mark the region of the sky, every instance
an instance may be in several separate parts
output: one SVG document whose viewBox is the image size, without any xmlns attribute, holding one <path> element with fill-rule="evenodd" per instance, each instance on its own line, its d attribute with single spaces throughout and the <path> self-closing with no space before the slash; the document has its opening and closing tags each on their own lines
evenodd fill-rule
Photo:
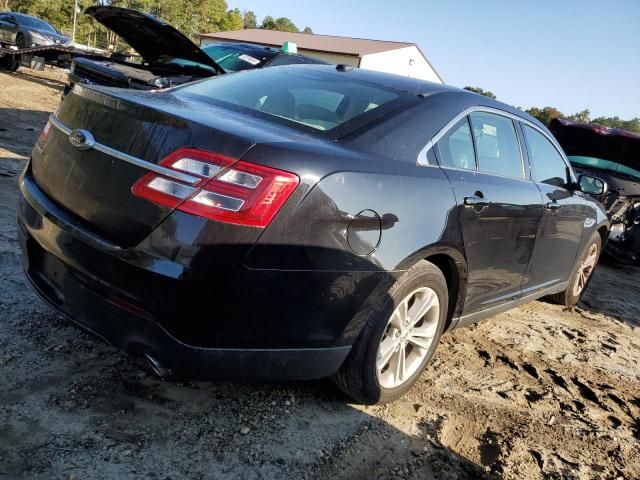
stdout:
<svg viewBox="0 0 640 480">
<path fill-rule="evenodd" d="M 462 87 L 469 85 L 492 91 L 502 102 L 527 108 L 531 106 L 554 106 L 567 115 L 589 108 L 592 116 L 618 116 L 624 119 L 640 117 L 640 0 L 397 0 L 391 1 L 357 0 L 228 0 L 229 7 L 255 11 L 260 22 L 265 15 L 289 17 L 301 29 L 309 25 L 315 33 L 416 43 L 447 84 Z"/>
</svg>

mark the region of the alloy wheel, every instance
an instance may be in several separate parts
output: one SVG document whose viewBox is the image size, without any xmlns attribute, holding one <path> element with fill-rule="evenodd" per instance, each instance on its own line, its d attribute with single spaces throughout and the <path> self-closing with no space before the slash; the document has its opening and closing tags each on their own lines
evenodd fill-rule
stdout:
<svg viewBox="0 0 640 480">
<path fill-rule="evenodd" d="M 590 276 L 595 268 L 598 256 L 598 244 L 593 243 L 581 263 L 577 273 L 577 278 L 573 290 L 574 296 L 578 297 L 585 287 Z"/>
<path fill-rule="evenodd" d="M 397 306 L 390 317 L 380 342 L 376 358 L 376 365 L 378 381 L 381 386 L 388 389 L 399 387 L 407 381 L 421 366 L 433 342 L 437 329 L 440 311 L 440 304 L 437 294 L 432 288 L 422 287 L 415 290 L 405 297 Z"/>
</svg>

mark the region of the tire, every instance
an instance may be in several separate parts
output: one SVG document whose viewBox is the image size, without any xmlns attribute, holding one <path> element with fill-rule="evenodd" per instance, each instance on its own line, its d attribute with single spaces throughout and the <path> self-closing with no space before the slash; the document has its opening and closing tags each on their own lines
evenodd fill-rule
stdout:
<svg viewBox="0 0 640 480">
<path fill-rule="evenodd" d="M 24 34 L 20 33 L 18 33 L 16 37 L 16 45 L 18 49 L 22 49 L 26 47 L 26 43 L 25 39 Z"/>
<path fill-rule="evenodd" d="M 20 63 L 16 56 L 10 56 L 8 60 L 7 61 L 7 67 L 8 71 L 13 72 L 17 71 L 20 66 Z"/>
<path fill-rule="evenodd" d="M 341 368 L 332 378 L 337 387 L 358 402 L 365 404 L 384 404 L 399 398 L 411 388 L 433 356 L 446 322 L 448 304 L 448 291 L 446 281 L 441 271 L 433 264 L 424 260 L 419 262 L 407 271 L 392 285 L 383 299 L 374 305 L 370 305 L 361 313 L 369 318 Z M 409 370 L 399 385 L 384 385 L 391 377 L 396 378 L 390 371 L 393 360 L 380 372 L 376 363 L 383 358 L 377 356 L 383 338 L 386 345 L 397 342 L 398 346 L 390 358 L 396 359 L 396 366 L 400 355 L 412 361 L 400 363 Z M 402 333 L 393 326 L 398 320 L 403 305 L 409 305 L 409 312 L 434 301 L 434 293 L 439 307 L 435 310 L 429 310 L 418 319 L 413 328 L 409 327 Z M 430 340 L 411 336 L 421 329 L 423 337 L 425 329 L 433 334 Z M 425 342 L 425 348 L 418 348 L 413 344 L 416 340 Z"/>
<path fill-rule="evenodd" d="M 591 280 L 593 271 L 594 271 L 602 251 L 602 241 L 599 233 L 595 232 L 590 239 L 571 272 L 570 280 L 566 290 L 560 293 L 552 295 L 548 297 L 551 302 L 569 307 L 575 306 L 588 286 Z M 587 276 L 582 282 L 581 288 L 577 285 L 580 281 L 580 272 L 585 262 L 594 248 L 597 249 L 595 257 L 595 262 L 592 267 Z"/>
</svg>

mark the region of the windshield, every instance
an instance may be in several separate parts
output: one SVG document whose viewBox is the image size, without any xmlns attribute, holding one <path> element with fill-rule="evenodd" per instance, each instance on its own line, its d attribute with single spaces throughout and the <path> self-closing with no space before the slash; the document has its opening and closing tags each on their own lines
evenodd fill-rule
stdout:
<svg viewBox="0 0 640 480">
<path fill-rule="evenodd" d="M 372 110 L 376 109 L 399 98 L 399 92 L 382 86 L 348 79 L 344 76 L 293 67 L 275 67 L 271 68 L 242 72 L 235 75 L 225 75 L 186 86 L 175 92 L 180 96 L 186 96 L 201 101 L 225 104 L 240 107 L 260 116 L 279 118 L 320 131 L 329 131 Z"/>
<path fill-rule="evenodd" d="M 30 17 L 16 16 L 16 19 L 19 25 L 41 30 L 52 33 L 57 33 L 57 31 L 50 25 L 46 22 L 42 20 Z"/>
<path fill-rule="evenodd" d="M 569 161 L 576 167 L 585 167 L 598 169 L 614 173 L 624 174 L 640 180 L 640 171 L 634 169 L 615 162 L 594 157 L 580 156 L 568 156 Z"/>
<path fill-rule="evenodd" d="M 257 58 L 237 48 L 221 45 L 204 46 L 202 49 L 206 54 L 212 58 L 227 72 L 233 72 L 257 68 L 262 62 L 264 58 Z"/>
<path fill-rule="evenodd" d="M 207 47 L 201 49 L 228 73 L 256 68 L 260 66 L 263 60 L 255 57 L 236 48 L 219 45 L 214 45 Z M 194 67 L 205 68 L 214 72 L 213 68 L 207 65 L 175 57 L 167 56 L 161 56 L 158 62 L 166 64 L 179 65 L 185 67 Z"/>
<path fill-rule="evenodd" d="M 201 63 L 188 60 L 166 55 L 161 55 L 155 63 L 164 64 L 178 65 L 184 67 L 192 67 L 204 69 L 215 73 L 215 70 L 210 65 L 206 65 Z"/>
</svg>

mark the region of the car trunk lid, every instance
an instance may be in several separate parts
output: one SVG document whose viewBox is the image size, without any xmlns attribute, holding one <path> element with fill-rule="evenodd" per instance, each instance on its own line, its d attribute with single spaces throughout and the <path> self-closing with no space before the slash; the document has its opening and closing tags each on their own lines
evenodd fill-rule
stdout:
<svg viewBox="0 0 640 480">
<path fill-rule="evenodd" d="M 240 159 L 253 144 L 253 140 L 224 130 L 224 122 L 217 121 L 218 128 L 188 119 L 189 106 L 173 105 L 174 110 L 183 112 L 182 117 L 160 108 L 172 102 L 170 94 L 155 100 L 153 93 L 141 94 L 126 90 L 76 86 L 63 102 L 53 118 L 44 142 L 40 141 L 32 155 L 31 171 L 35 181 L 47 196 L 107 239 L 123 246 L 137 245 L 174 209 L 138 197 L 132 193 L 133 186 L 150 171 L 163 169 L 159 162 L 177 149 L 188 147 L 216 153 L 234 159 Z M 82 145 L 72 145 L 71 140 L 78 142 L 78 136 L 70 133 L 77 129 L 93 137 L 96 143 L 95 148 L 83 149 Z M 139 102 L 146 98 L 146 106 Z"/>
<path fill-rule="evenodd" d="M 219 73 L 224 73 L 223 69 L 210 57 L 188 38 L 170 25 L 145 13 L 130 9 L 107 6 L 94 6 L 88 8 L 85 12 L 107 28 L 117 34 L 142 56 L 146 62 L 153 63 L 158 61 L 163 57 L 171 57 L 191 61 L 209 66 Z"/>
</svg>

